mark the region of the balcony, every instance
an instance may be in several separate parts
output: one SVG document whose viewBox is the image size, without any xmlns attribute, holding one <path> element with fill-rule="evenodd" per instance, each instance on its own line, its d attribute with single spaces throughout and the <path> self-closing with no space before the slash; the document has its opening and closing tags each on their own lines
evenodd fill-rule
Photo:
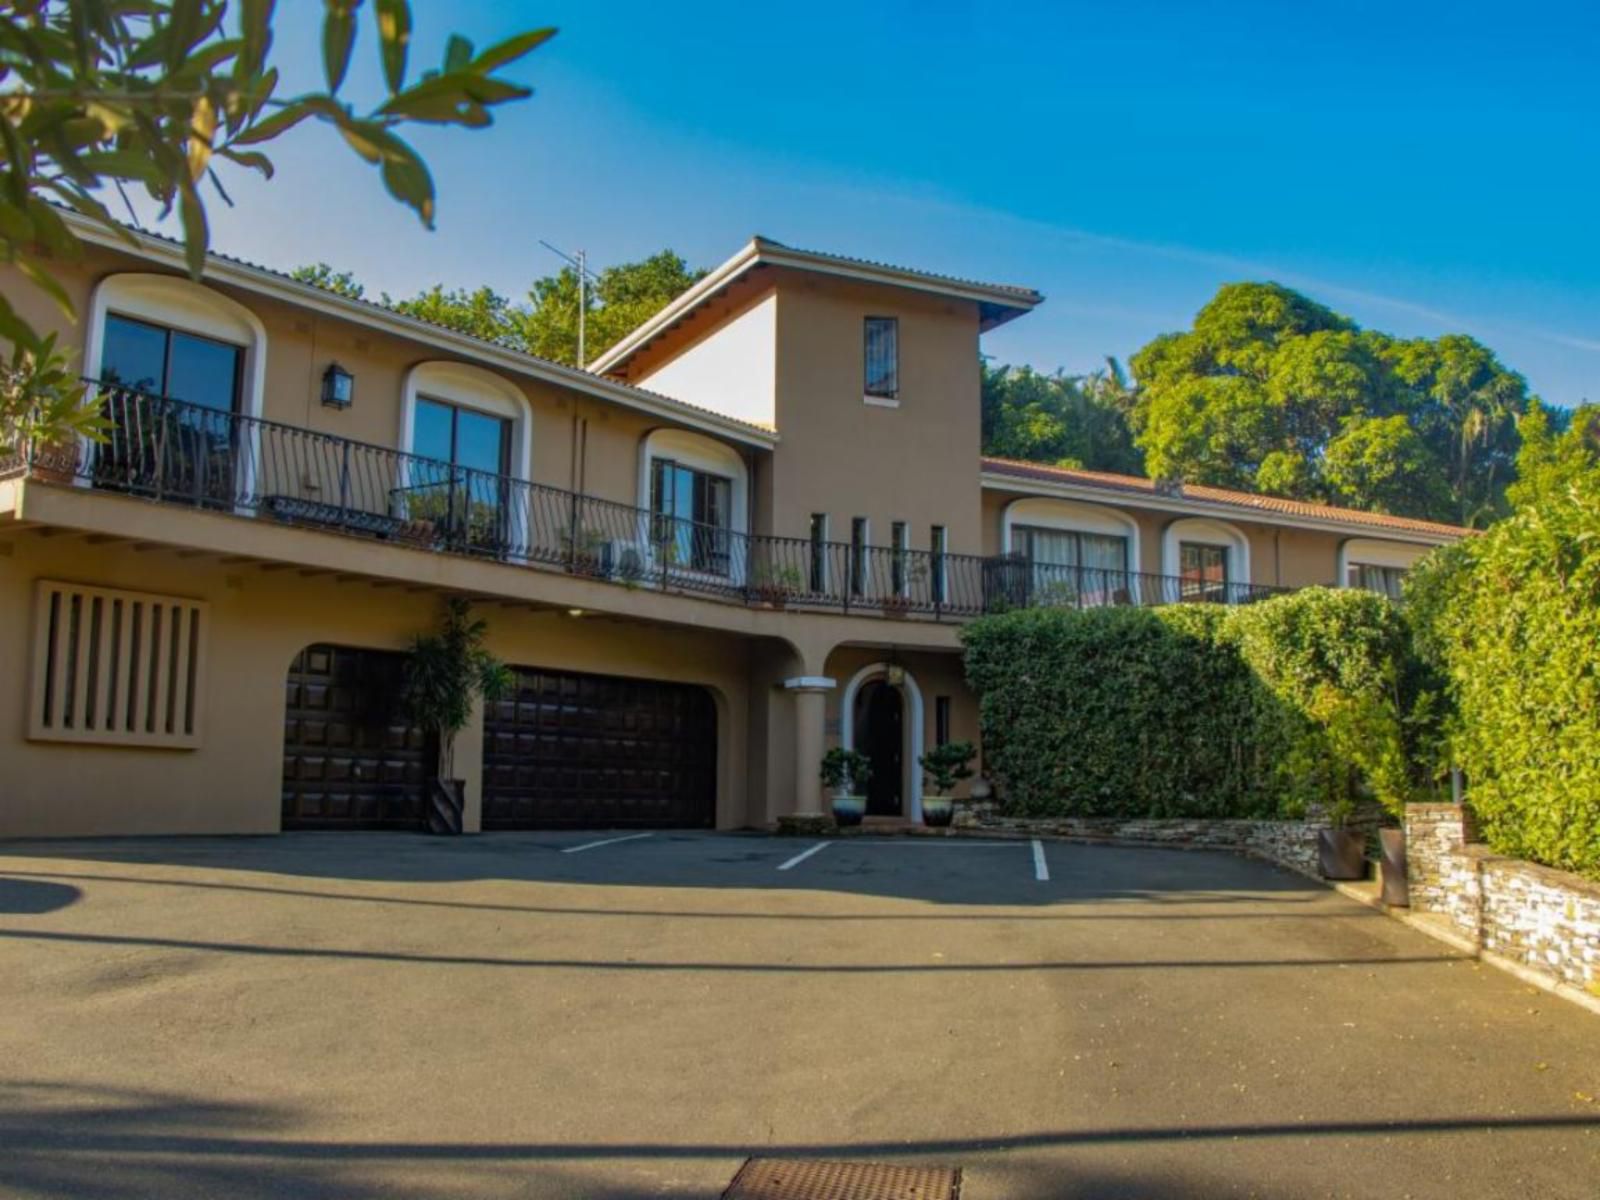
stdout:
<svg viewBox="0 0 1600 1200">
<path fill-rule="evenodd" d="M 127 390 L 98 387 L 107 429 L 104 442 L 82 447 L 25 447 L 0 466 L 0 478 L 19 476 L 82 486 L 185 508 L 227 513 L 421 549 L 600 579 L 625 587 L 691 594 L 737 605 L 954 622 L 1019 607 L 1090 607 L 1198 602 L 1247 603 L 1285 589 L 1121 571 L 1031 563 L 1014 556 L 988 557 L 755 535 L 658 516 L 648 510 L 300 428 Z"/>
</svg>

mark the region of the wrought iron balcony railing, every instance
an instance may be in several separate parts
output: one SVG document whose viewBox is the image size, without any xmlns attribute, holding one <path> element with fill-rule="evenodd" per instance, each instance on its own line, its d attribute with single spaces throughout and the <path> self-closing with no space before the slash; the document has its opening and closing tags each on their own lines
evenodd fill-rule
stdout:
<svg viewBox="0 0 1600 1200">
<path fill-rule="evenodd" d="M 1 469 L 184 506 L 268 518 L 290 524 L 599 578 L 630 587 L 690 593 L 748 604 L 954 621 L 1017 607 L 1145 605 L 1192 601 L 1247 603 L 1284 589 L 1084 567 L 1033 563 L 1016 556 L 988 557 L 750 534 L 658 515 L 649 510 L 301 428 L 120 388 L 97 385 L 105 423 L 103 442 L 21 448 Z"/>
</svg>

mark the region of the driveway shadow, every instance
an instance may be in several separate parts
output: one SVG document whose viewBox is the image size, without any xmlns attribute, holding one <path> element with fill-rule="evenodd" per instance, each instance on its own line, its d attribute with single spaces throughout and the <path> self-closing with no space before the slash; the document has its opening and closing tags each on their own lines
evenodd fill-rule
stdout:
<svg viewBox="0 0 1600 1200">
<path fill-rule="evenodd" d="M 79 887 L 64 883 L 0 875 L 0 915 L 40 915 L 55 912 L 76 903 L 83 894 Z"/>
</svg>

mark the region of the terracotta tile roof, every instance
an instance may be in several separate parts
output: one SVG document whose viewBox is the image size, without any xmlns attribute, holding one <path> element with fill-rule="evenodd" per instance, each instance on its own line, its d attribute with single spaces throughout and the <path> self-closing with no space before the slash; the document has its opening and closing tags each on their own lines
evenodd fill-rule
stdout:
<svg viewBox="0 0 1600 1200">
<path fill-rule="evenodd" d="M 1472 531 L 1455 525 L 1195 484 L 1184 484 L 1175 498 L 1312 520 L 1329 521 L 1441 537 L 1460 538 Z M 983 471 L 1023 479 L 1072 484 L 1151 497 L 1161 495 L 1154 480 L 1144 477 L 1060 467 L 999 457 L 984 457 L 981 461 Z"/>
</svg>

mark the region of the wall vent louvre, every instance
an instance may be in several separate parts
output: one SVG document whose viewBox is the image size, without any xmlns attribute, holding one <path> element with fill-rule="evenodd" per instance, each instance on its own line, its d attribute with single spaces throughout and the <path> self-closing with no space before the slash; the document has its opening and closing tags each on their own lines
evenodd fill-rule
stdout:
<svg viewBox="0 0 1600 1200">
<path fill-rule="evenodd" d="M 204 712 L 205 661 L 209 605 L 204 601 L 40 579 L 36 586 L 27 737 L 36 740 L 191 749 L 199 745 Z"/>
</svg>

